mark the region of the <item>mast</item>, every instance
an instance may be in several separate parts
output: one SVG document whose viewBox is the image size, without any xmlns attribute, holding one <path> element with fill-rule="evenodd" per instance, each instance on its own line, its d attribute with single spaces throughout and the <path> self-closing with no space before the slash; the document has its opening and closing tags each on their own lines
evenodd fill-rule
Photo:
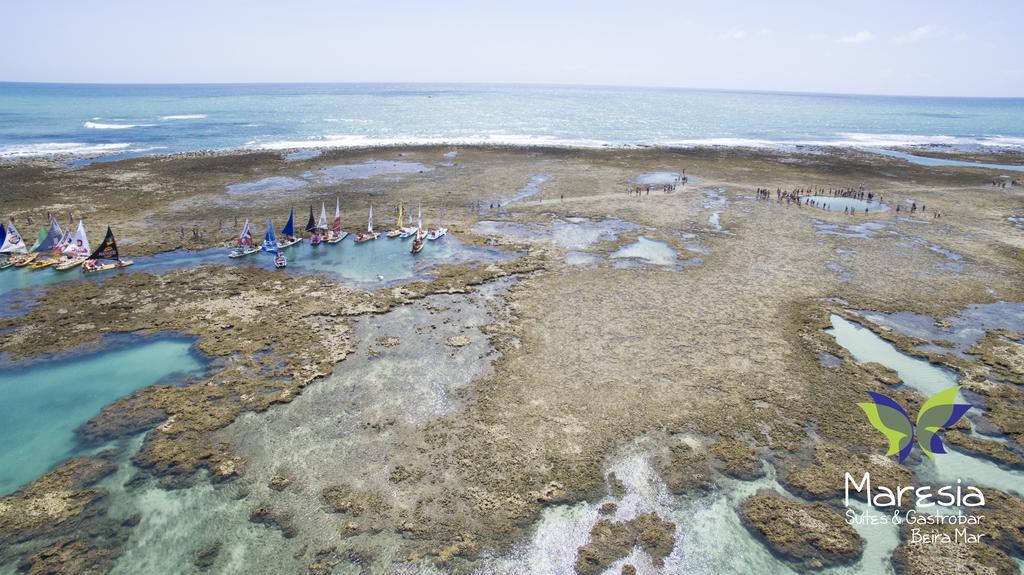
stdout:
<svg viewBox="0 0 1024 575">
<path fill-rule="evenodd" d="M 373 233 L 373 205 L 371 204 L 370 203 L 369 214 L 367 232 L 369 233 Z"/>
</svg>

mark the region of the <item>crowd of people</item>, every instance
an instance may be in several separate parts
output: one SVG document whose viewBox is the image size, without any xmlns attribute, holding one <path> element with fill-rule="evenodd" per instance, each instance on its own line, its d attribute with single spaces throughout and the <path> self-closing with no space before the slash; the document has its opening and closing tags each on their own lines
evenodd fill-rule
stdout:
<svg viewBox="0 0 1024 575">
<path fill-rule="evenodd" d="M 830 205 L 828 198 L 861 200 L 869 204 L 875 202 L 882 203 L 884 196 L 859 188 L 834 188 L 816 187 L 796 188 L 792 190 L 785 190 L 778 188 L 773 192 L 768 188 L 755 188 L 755 193 L 758 200 L 771 201 L 773 196 L 777 202 L 784 202 L 788 205 L 794 204 L 798 207 L 815 207 L 828 210 Z M 919 208 L 922 215 L 927 211 L 924 204 L 918 205 L 916 201 L 911 201 L 910 209 L 904 210 L 900 204 L 896 205 L 894 213 L 898 215 L 902 213 L 917 214 Z M 861 213 L 859 207 L 843 206 L 843 214 L 849 214 Z M 933 218 L 940 218 L 942 214 L 934 210 L 931 214 Z M 865 206 L 862 213 L 870 213 L 870 207 Z"/>
</svg>

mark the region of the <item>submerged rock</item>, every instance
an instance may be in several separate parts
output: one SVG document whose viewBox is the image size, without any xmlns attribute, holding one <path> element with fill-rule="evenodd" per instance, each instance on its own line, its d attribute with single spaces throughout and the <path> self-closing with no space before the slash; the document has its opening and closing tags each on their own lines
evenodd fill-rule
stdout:
<svg viewBox="0 0 1024 575">
<path fill-rule="evenodd" d="M 772 553 L 799 571 L 815 570 L 855 562 L 863 552 L 864 542 L 839 512 L 821 502 L 811 504 L 784 497 L 774 492 L 761 492 L 744 500 L 740 510 L 743 523 L 752 534 L 766 545 Z"/>
<path fill-rule="evenodd" d="M 752 480 L 765 476 L 765 470 L 761 459 L 749 444 L 735 439 L 720 439 L 712 444 L 710 450 L 720 463 L 716 463 L 716 468 L 724 474 L 737 479 L 746 480 Z"/>
<path fill-rule="evenodd" d="M 296 526 L 289 515 L 276 512 L 265 506 L 261 506 L 254 509 L 250 515 L 250 522 L 264 525 L 278 529 L 287 538 L 292 538 L 296 536 L 298 531 Z"/>
<path fill-rule="evenodd" d="M 670 448 L 668 454 L 661 457 L 656 461 L 656 467 L 672 493 L 677 495 L 707 492 L 715 487 L 712 471 L 705 452 L 697 450 L 685 443 L 680 443 Z"/>
<path fill-rule="evenodd" d="M 575 566 L 576 572 L 582 575 L 598 575 L 616 561 L 629 555 L 636 546 L 648 554 L 656 566 L 661 566 L 665 558 L 671 551 L 675 543 L 675 524 L 662 519 L 654 512 L 638 516 L 628 521 L 616 523 L 606 519 L 600 519 L 591 531 L 589 543 L 579 548 Z"/>
<path fill-rule="evenodd" d="M 213 565 L 220 553 L 222 546 L 221 542 L 213 542 L 204 546 L 198 551 L 194 562 L 195 566 L 201 570 L 206 570 L 213 566 Z"/>
</svg>

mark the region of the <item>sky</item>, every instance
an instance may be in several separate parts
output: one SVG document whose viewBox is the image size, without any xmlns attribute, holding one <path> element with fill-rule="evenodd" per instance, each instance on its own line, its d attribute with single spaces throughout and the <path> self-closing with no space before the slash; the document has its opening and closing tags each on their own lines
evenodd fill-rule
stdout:
<svg viewBox="0 0 1024 575">
<path fill-rule="evenodd" d="M 141 0 L 38 0 L 5 3 L 3 32 L 0 37 L 0 81 L 136 83 L 337 82 L 456 82 L 614 85 L 812 92 L 955 96 L 1024 96 L 1024 58 L 1021 44 L 1024 1 L 815 0 L 737 1 L 638 0 L 604 1 L 521 0 L 510 2 L 463 1 L 183 0 L 174 2 Z"/>
</svg>

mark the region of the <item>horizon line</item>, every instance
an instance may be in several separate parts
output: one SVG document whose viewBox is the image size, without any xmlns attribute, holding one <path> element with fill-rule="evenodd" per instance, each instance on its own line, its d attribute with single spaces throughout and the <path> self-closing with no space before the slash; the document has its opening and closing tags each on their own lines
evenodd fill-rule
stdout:
<svg viewBox="0 0 1024 575">
<path fill-rule="evenodd" d="M 470 82 L 448 81 L 283 81 L 231 82 L 86 82 L 0 80 L 0 86 L 12 85 L 63 86 L 101 86 L 106 87 L 129 86 L 135 87 L 144 86 L 152 87 L 171 86 L 292 86 L 313 85 L 317 86 L 358 85 L 405 85 L 428 86 L 483 86 L 569 88 L 632 89 L 643 89 L 677 91 L 810 96 L 903 98 L 944 99 L 1013 100 L 1024 99 L 1024 95 L 1020 96 L 980 96 L 946 95 L 888 94 L 861 92 L 812 91 L 767 89 L 717 88 L 656 85 L 566 83 L 520 82 Z"/>
</svg>

